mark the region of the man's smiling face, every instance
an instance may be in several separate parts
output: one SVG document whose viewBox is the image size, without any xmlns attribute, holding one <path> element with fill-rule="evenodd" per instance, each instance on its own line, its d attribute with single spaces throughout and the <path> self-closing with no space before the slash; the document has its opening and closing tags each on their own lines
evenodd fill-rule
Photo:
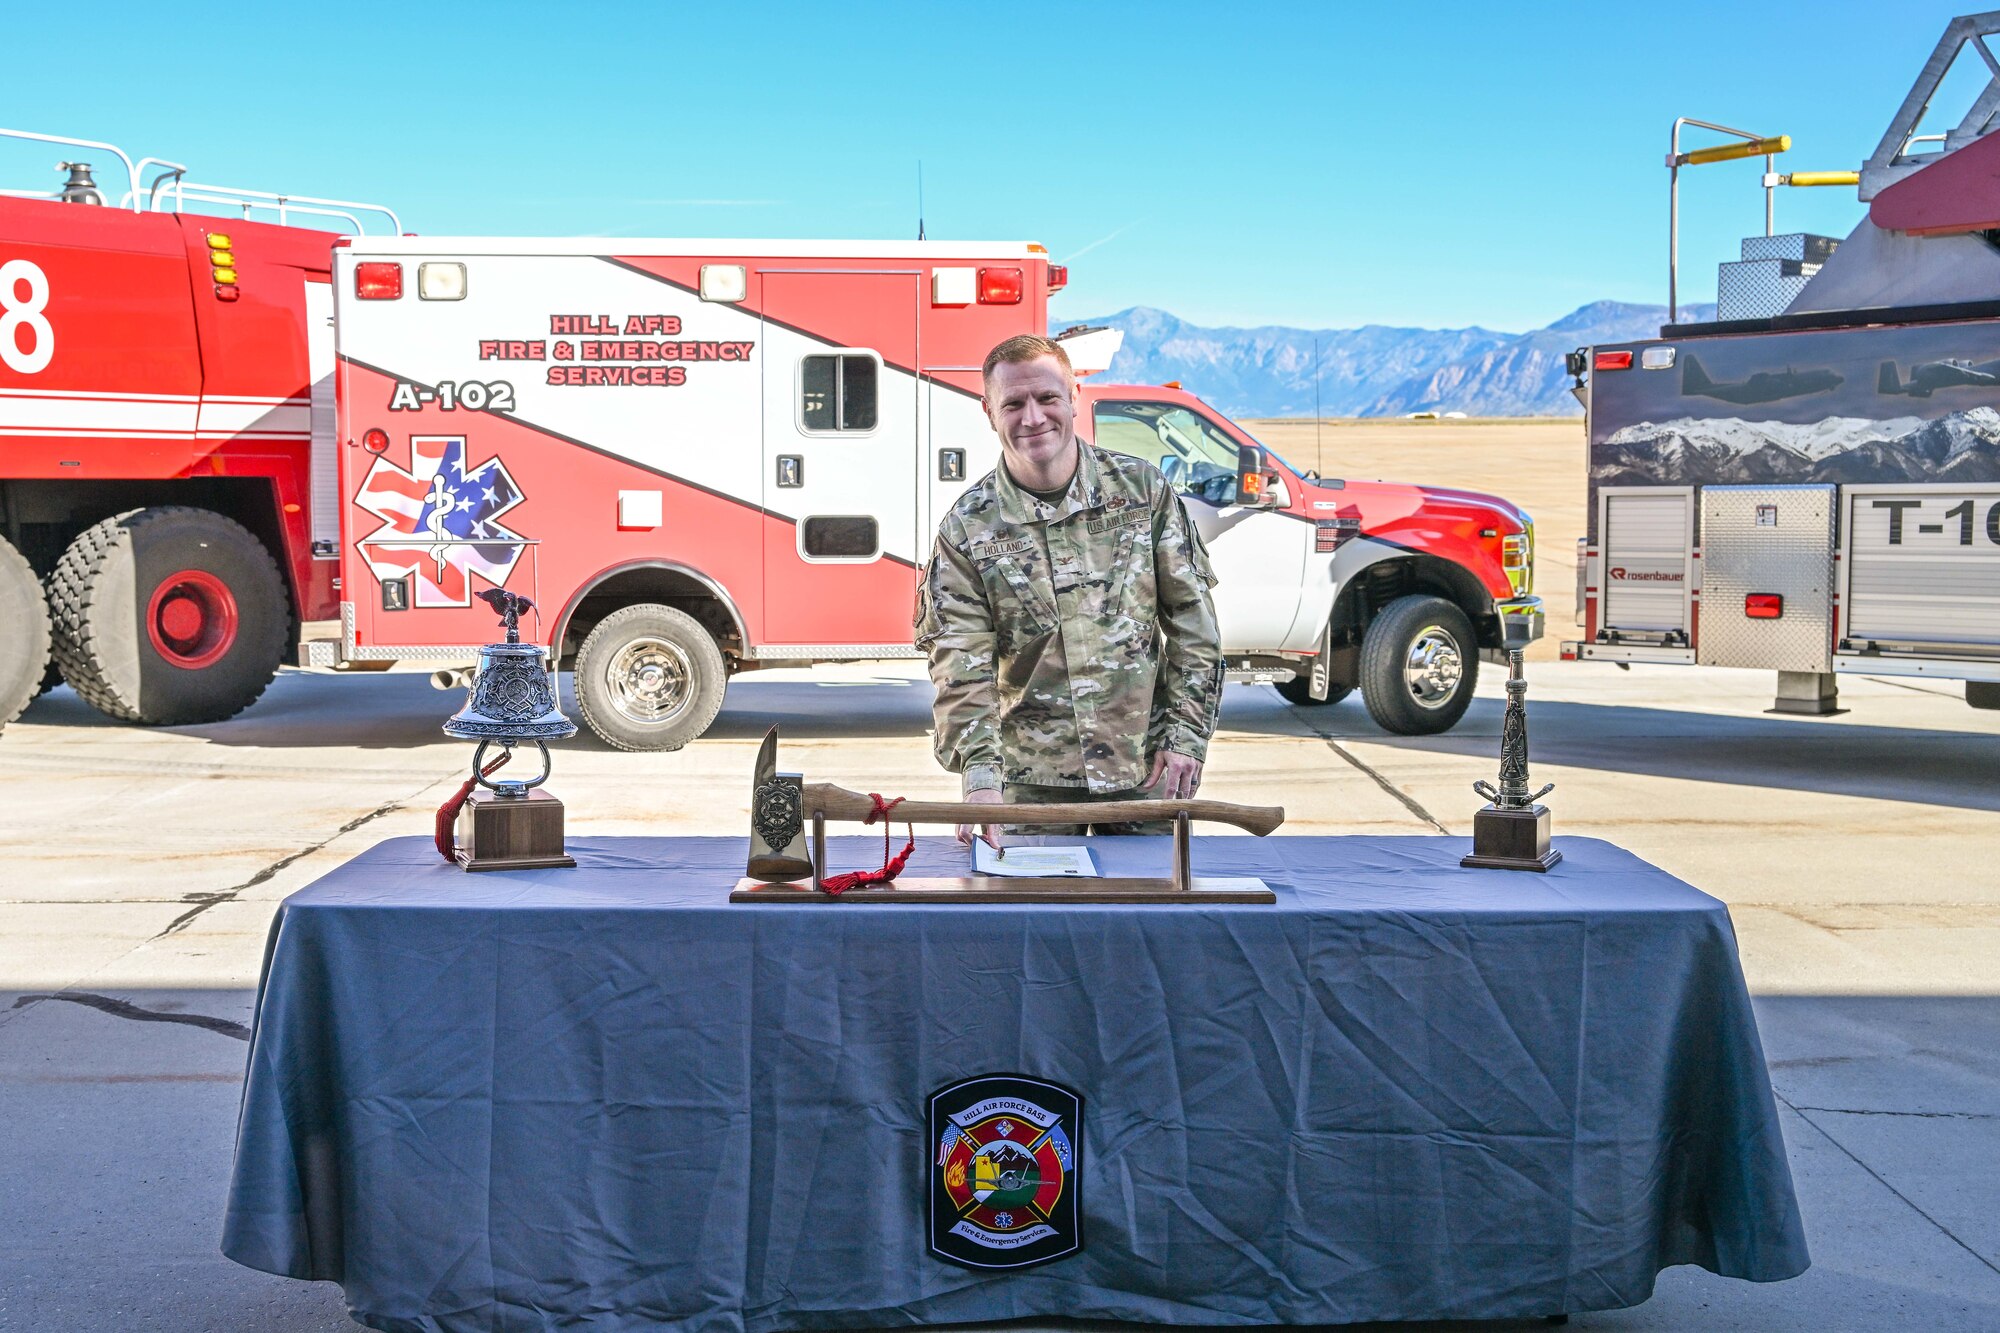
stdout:
<svg viewBox="0 0 2000 1333">
<path fill-rule="evenodd" d="M 1053 356 L 1042 356 L 1023 363 L 999 362 L 987 377 L 982 402 L 1001 442 L 1003 454 L 1015 479 L 1032 485 L 1044 478 L 1051 479 L 1043 484 L 1058 484 L 1070 474 L 1075 447 L 1073 382 L 1070 375 Z"/>
</svg>

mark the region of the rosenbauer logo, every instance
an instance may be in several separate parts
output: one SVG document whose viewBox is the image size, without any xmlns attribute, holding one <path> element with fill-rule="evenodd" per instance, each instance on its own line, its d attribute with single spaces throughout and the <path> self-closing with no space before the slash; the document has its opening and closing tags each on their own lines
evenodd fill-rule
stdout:
<svg viewBox="0 0 2000 1333">
<path fill-rule="evenodd" d="M 1613 581 L 1638 581 L 1679 583 L 1683 581 L 1684 575 L 1680 572 L 1652 571 L 1628 571 L 1624 566 L 1611 568 L 1609 575 Z"/>
</svg>

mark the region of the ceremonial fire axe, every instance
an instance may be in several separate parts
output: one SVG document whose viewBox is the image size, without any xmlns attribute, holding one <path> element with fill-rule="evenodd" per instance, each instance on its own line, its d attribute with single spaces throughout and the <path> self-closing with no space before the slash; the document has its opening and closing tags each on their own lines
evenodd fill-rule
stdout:
<svg viewBox="0 0 2000 1333">
<path fill-rule="evenodd" d="M 816 887 L 826 875 L 823 835 L 825 821 L 870 823 L 882 810 L 876 798 L 827 783 L 805 783 L 801 774 L 776 771 L 778 728 L 773 725 L 761 744 L 753 779 L 748 877 L 775 886 L 810 879 Z M 1284 822 L 1284 809 L 1201 799 L 1120 801 L 1025 804 L 904 800 L 894 803 L 893 819 L 914 823 L 1047 825 L 1161 821 L 1174 825 L 1175 863 L 1171 881 L 1158 881 L 1186 893 L 1193 882 L 1188 864 L 1188 827 L 1195 820 L 1229 824 L 1259 836 L 1271 834 Z M 1018 879 L 1010 887 L 1022 890 L 1056 886 Z M 1241 901 L 1270 901 L 1267 889 L 1259 896 Z M 815 834 L 809 848 L 806 829 L 810 820 Z M 1068 886 L 1071 892 L 1083 891 L 1080 884 Z M 1127 880 L 1126 885 L 1157 883 Z"/>
</svg>

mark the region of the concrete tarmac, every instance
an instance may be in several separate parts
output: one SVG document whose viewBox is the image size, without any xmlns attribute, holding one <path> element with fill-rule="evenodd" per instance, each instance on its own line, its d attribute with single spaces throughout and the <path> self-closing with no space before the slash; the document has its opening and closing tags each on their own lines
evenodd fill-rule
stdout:
<svg viewBox="0 0 2000 1333">
<path fill-rule="evenodd" d="M 1731 904 L 1815 1260 L 1805 1276 L 1766 1287 L 1675 1268 L 1636 1309 L 1573 1317 L 1575 1329 L 2000 1329 L 2000 850 L 2000 714 L 1970 710 L 1953 683 L 1843 677 L 1840 717 L 1771 717 L 1768 673 L 1540 663 L 1530 666 L 1532 758 L 1560 832 L 1611 839 Z M 217 1249 L 254 988 L 271 913 L 283 897 L 382 837 L 429 833 L 433 809 L 464 777 L 471 754 L 437 729 L 459 702 L 411 671 L 347 677 L 287 669 L 257 706 L 229 724 L 147 731 L 109 723 L 63 688 L 37 701 L 0 739 L 0 1330 L 45 1332 L 352 1329 L 336 1287 L 274 1278 L 230 1264 Z M 914 663 L 744 675 L 710 735 L 675 755 L 622 755 L 583 734 L 557 747 L 556 776 L 575 833 L 717 833 L 745 827 L 750 761 L 766 726 L 783 723 L 783 765 L 854 788 L 949 798 L 956 786 L 929 757 L 929 687 Z M 1359 701 L 1297 709 L 1263 686 L 1231 686 L 1203 794 L 1288 807 L 1287 833 L 1470 833 L 1473 780 L 1496 772 L 1502 673 L 1487 667 L 1473 713 L 1444 737 L 1394 738 L 1373 727 Z"/>
</svg>

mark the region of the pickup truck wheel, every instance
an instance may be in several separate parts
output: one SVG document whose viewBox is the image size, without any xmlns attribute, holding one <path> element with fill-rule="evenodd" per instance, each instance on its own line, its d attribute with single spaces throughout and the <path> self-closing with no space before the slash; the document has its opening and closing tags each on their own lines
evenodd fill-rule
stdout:
<svg viewBox="0 0 2000 1333">
<path fill-rule="evenodd" d="M 1354 686 L 1330 681 L 1327 697 L 1323 700 L 1312 699 L 1310 692 L 1310 675 L 1306 674 L 1276 683 L 1275 687 L 1282 698 L 1289 703 L 1299 706 L 1325 706 L 1338 703 L 1352 693 Z"/>
<path fill-rule="evenodd" d="M 722 705 L 727 679 L 725 664 L 713 637 L 689 614 L 658 604 L 636 604 L 611 613 L 595 626 L 576 654 L 574 678 L 579 709 L 588 727 L 608 744 L 627 751 L 676 751 L 708 730 Z"/>
<path fill-rule="evenodd" d="M 0 537 L 0 728 L 15 718 L 40 691 L 50 659 L 50 622 L 42 585 L 24 557 L 5 539 Z"/>
<path fill-rule="evenodd" d="M 213 512 L 182 505 L 138 509 L 103 520 L 79 535 L 64 554 L 49 584 L 55 654 L 65 680 L 92 706 L 114 718 L 150 725 L 188 725 L 221 721 L 236 715 L 262 695 L 281 662 L 290 631 L 290 600 L 276 563 L 261 542 L 239 523 Z"/>
<path fill-rule="evenodd" d="M 1414 735 L 1442 733 L 1457 723 L 1470 705 L 1477 679 L 1478 647 L 1470 621 L 1456 605 L 1436 596 L 1410 595 L 1393 600 L 1380 610 L 1363 637 L 1359 682 L 1367 710 L 1378 725 L 1395 734 Z"/>
</svg>

